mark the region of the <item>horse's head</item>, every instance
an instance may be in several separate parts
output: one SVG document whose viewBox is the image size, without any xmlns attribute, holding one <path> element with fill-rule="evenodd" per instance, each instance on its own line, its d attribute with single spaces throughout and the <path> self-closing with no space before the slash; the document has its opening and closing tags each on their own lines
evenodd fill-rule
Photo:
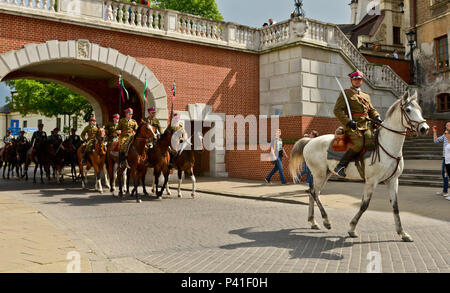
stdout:
<svg viewBox="0 0 450 293">
<path fill-rule="evenodd" d="M 152 125 L 151 124 L 151 123 L 146 122 L 143 120 L 142 120 L 140 125 L 136 134 L 136 137 L 141 138 L 149 139 L 152 138 L 156 138 L 156 134 Z"/>
<path fill-rule="evenodd" d="M 100 141 L 104 141 L 106 138 L 106 133 L 104 125 L 103 127 L 99 128 L 98 129 L 96 136 L 97 140 Z"/>
<path fill-rule="evenodd" d="M 426 122 L 422 115 L 422 110 L 418 102 L 417 91 L 411 96 L 407 90 L 401 99 L 400 106 L 402 118 L 402 123 L 404 127 L 414 133 L 416 133 L 421 136 L 425 136 L 428 132 L 430 128 Z"/>
</svg>

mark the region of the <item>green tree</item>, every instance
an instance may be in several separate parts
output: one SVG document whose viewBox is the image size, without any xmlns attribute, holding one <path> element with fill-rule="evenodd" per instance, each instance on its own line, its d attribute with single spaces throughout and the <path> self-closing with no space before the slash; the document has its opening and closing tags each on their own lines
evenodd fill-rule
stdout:
<svg viewBox="0 0 450 293">
<path fill-rule="evenodd" d="M 199 16 L 216 20 L 223 20 L 223 17 L 219 11 L 215 0 L 158 0 L 156 1 L 150 1 L 151 5 L 157 7 L 164 9 L 169 9 L 191 14 Z M 133 0 L 122 0 L 125 2 L 133 2 Z M 137 0 L 136 3 L 141 3 L 141 1 Z"/>
<path fill-rule="evenodd" d="M 164 9 L 170 9 L 191 14 L 200 16 L 216 20 L 223 20 L 223 17 L 219 11 L 215 0 L 161 0 L 155 5 Z"/>
<path fill-rule="evenodd" d="M 7 81 L 6 84 L 17 91 L 13 98 L 7 96 L 7 101 L 10 105 L 11 109 L 18 112 L 23 115 L 34 114 L 40 114 L 49 117 L 55 117 L 59 115 L 80 116 L 92 115 L 93 110 L 92 107 L 86 99 L 66 88 L 54 83 L 42 81 L 30 80 L 15 80 L 11 81 Z"/>
</svg>

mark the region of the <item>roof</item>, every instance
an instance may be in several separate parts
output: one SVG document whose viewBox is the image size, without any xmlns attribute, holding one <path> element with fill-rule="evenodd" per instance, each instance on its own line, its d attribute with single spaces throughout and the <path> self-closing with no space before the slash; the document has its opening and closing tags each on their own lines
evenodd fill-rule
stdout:
<svg viewBox="0 0 450 293">
<path fill-rule="evenodd" d="M 4 113 L 6 114 L 11 113 L 11 108 L 10 110 L 9 105 L 5 105 L 1 107 L 0 108 L 0 113 Z"/>
<path fill-rule="evenodd" d="M 383 10 L 380 15 L 372 15 L 366 14 L 359 24 L 356 25 L 352 24 L 342 24 L 338 25 L 341 30 L 347 35 L 352 43 L 356 46 L 358 41 L 358 36 L 363 35 L 373 36 L 376 32 L 382 23 L 385 15 Z"/>
</svg>

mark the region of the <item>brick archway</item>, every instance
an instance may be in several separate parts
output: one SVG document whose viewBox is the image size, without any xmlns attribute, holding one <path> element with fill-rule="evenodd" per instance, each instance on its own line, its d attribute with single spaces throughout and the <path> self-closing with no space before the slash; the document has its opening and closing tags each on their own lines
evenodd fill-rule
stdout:
<svg viewBox="0 0 450 293">
<path fill-rule="evenodd" d="M 167 99 L 167 95 L 163 85 L 157 79 L 154 74 L 150 69 L 136 61 L 133 57 L 127 56 L 112 48 L 106 48 L 86 40 L 81 39 L 77 40 L 61 41 L 56 40 L 48 41 L 41 44 L 27 44 L 21 49 L 7 52 L 0 55 L 0 81 L 14 78 L 9 77 L 15 75 L 33 77 L 28 73 L 19 73 L 28 68 L 38 68 L 50 64 L 62 63 L 68 66 L 76 64 L 80 66 L 89 66 L 97 69 L 109 74 L 112 78 L 116 78 L 121 74 L 126 83 L 132 87 L 134 91 L 139 97 L 140 108 L 144 110 L 145 106 L 142 97 L 146 80 L 149 88 L 149 106 L 155 107 L 157 111 L 157 117 L 161 119 L 163 123 L 168 120 Z M 79 89 L 76 85 L 55 80 L 54 81 L 63 85 L 83 95 L 93 106 L 96 116 L 102 120 L 109 118 L 103 116 L 113 114 L 107 112 L 103 106 L 105 102 L 97 96 L 89 94 L 85 89 Z"/>
</svg>

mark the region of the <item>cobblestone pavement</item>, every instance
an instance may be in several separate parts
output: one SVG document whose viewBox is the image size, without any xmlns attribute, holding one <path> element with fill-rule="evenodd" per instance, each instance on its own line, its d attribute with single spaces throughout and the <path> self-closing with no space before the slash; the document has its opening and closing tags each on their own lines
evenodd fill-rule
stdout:
<svg viewBox="0 0 450 293">
<path fill-rule="evenodd" d="M 14 180 L 7 181 L 1 180 L 0 194 L 29 204 L 65 231 L 82 251 L 89 256 L 93 272 L 208 272 L 221 273 L 336 272 L 365 272 L 379 269 L 383 272 L 450 272 L 450 222 L 409 213 L 400 213 L 404 229 L 415 239 L 414 243 L 403 243 L 395 232 L 393 214 L 388 212 L 368 210 L 363 216 L 358 227 L 360 238 L 354 239 L 347 237 L 348 224 L 357 211 L 355 207 L 326 207 L 332 223 L 332 230 L 311 230 L 306 220 L 308 208 L 303 204 L 285 203 L 228 197 L 199 193 L 196 199 L 171 197 L 158 200 L 146 197 L 140 205 L 131 199 L 122 202 L 108 194 L 99 194 L 92 191 L 82 191 L 78 184 L 46 185 L 19 182 Z M 316 220 L 321 223 L 320 214 L 316 209 Z"/>
</svg>

